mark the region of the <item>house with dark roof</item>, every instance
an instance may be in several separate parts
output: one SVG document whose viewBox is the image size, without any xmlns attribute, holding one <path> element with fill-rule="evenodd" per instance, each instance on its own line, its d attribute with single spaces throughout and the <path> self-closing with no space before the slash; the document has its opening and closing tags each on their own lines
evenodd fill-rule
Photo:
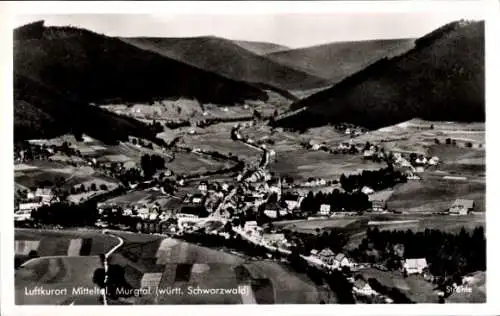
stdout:
<svg viewBox="0 0 500 316">
<path fill-rule="evenodd" d="M 383 211 L 387 209 L 387 203 L 388 199 L 392 196 L 393 190 L 383 190 L 385 191 L 380 191 L 372 194 L 368 196 L 369 200 L 372 204 L 372 210 L 375 211 Z"/>
</svg>

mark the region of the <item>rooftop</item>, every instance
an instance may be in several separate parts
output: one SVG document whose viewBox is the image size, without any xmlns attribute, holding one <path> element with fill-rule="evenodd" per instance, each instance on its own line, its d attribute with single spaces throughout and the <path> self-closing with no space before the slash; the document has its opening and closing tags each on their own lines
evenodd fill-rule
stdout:
<svg viewBox="0 0 500 316">
<path fill-rule="evenodd" d="M 468 209 L 473 208 L 474 204 L 474 201 L 472 200 L 460 199 L 456 199 L 452 206 L 453 207 L 459 206 L 462 207 L 462 206 Z"/>
</svg>

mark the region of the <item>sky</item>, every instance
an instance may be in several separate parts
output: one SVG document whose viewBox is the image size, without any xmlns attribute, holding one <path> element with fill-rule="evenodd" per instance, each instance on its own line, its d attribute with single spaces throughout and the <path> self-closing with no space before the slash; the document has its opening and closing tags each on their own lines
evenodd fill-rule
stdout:
<svg viewBox="0 0 500 316">
<path fill-rule="evenodd" d="M 155 14 L 84 14 L 62 15 L 29 15 L 17 16 L 15 20 L 16 26 L 43 19 L 46 25 L 70 25 L 84 28 L 110 36 L 182 37 L 203 36 L 211 35 L 236 40 L 261 41 L 272 42 L 294 48 L 304 47 L 333 42 L 395 38 L 412 38 L 419 37 L 449 22 L 461 19 L 479 20 L 483 18 L 476 12 L 450 11 L 448 12 L 418 12 L 396 13 L 345 13 L 273 14 L 228 14 L 224 15 L 204 14 Z"/>
</svg>

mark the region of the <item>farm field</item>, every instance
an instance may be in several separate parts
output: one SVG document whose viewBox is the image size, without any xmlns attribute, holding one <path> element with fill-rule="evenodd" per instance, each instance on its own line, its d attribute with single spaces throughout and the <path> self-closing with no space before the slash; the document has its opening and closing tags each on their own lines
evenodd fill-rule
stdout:
<svg viewBox="0 0 500 316">
<path fill-rule="evenodd" d="M 101 262 L 98 256 L 90 256 L 86 257 L 69 257 L 47 258 L 38 258 L 17 269 L 15 273 L 15 300 L 16 304 L 32 305 L 64 305 L 68 304 L 83 305 L 99 305 L 98 295 L 73 295 L 73 288 L 83 287 L 90 289 L 94 289 L 95 284 L 93 283 L 92 278 L 95 270 L 102 267 Z M 46 290 L 66 290 L 60 295 L 27 295 L 24 291 L 33 289 L 38 286 L 42 287 Z"/>
<path fill-rule="evenodd" d="M 117 244 L 117 239 L 103 234 L 98 231 L 86 230 L 71 230 L 58 231 L 50 230 L 28 229 L 16 228 L 14 232 L 16 246 L 15 251 L 16 256 L 22 257 L 28 254 L 30 250 L 35 250 L 40 257 L 49 256 L 60 256 L 67 255 L 69 250 L 70 253 L 79 253 L 79 255 L 96 255 L 101 254 L 109 250 Z M 74 249 L 75 241 L 78 246 L 78 250 Z"/>
<path fill-rule="evenodd" d="M 184 138 L 184 143 L 192 148 L 198 148 L 202 150 L 211 150 L 226 154 L 231 154 L 243 159 L 247 161 L 255 161 L 260 159 L 262 152 L 257 149 L 238 141 L 234 141 L 229 138 L 229 135 L 222 135 L 220 136 L 209 134 L 205 135 L 197 135 Z"/>
<path fill-rule="evenodd" d="M 70 188 L 70 187 L 87 181 L 91 181 L 99 177 L 95 172 L 93 168 L 86 166 L 77 167 L 56 162 L 46 161 L 34 161 L 29 163 L 29 165 L 25 164 L 22 165 L 21 170 L 15 170 L 14 179 L 16 183 L 29 188 L 43 186 L 43 182 L 49 182 L 53 184 L 57 184 L 62 188 Z"/>
<path fill-rule="evenodd" d="M 441 179 L 425 179 L 418 181 L 411 181 L 395 186 L 394 192 L 388 201 L 388 208 L 400 211 L 413 212 L 439 212 L 448 209 L 455 200 L 459 198 L 464 199 L 471 199 L 475 201 L 476 205 L 476 211 L 485 212 L 485 201 L 486 187 L 485 183 L 469 181 L 457 181 Z"/>
<path fill-rule="evenodd" d="M 432 122 L 416 119 L 375 130 L 354 138 L 353 141 L 358 144 L 363 144 L 367 142 L 380 144 L 381 142 L 386 149 L 394 151 L 406 151 L 418 152 L 422 154 L 441 156 L 435 150 L 435 139 L 444 144 L 447 138 L 456 140 L 458 146 L 463 148 L 465 152 L 473 151 L 478 147 L 484 148 L 485 140 L 485 132 L 484 123 L 474 123 L 438 122 Z M 471 142 L 475 149 L 464 148 L 467 142 Z M 450 145 L 438 145 L 439 148 L 452 147 Z"/>
<path fill-rule="evenodd" d="M 358 216 L 348 216 L 350 217 L 338 218 L 319 219 L 307 220 L 293 220 L 287 221 L 273 222 L 273 224 L 276 228 L 289 230 L 306 233 L 316 233 L 316 228 L 320 229 L 320 231 L 345 227 L 360 220 L 362 218 Z"/>
<path fill-rule="evenodd" d="M 384 286 L 390 288 L 396 288 L 412 301 L 416 303 L 438 303 L 439 296 L 434 293 L 435 285 L 426 281 L 421 275 L 411 275 L 406 278 L 405 279 L 400 271 L 381 271 L 370 267 L 369 269 L 358 271 L 366 280 L 374 278 Z"/>
<path fill-rule="evenodd" d="M 265 115 L 272 115 L 275 109 L 281 109 L 284 111 L 289 105 L 291 101 L 284 98 L 275 92 L 267 90 L 269 98 L 266 102 L 249 100 L 246 104 L 248 106 L 228 106 L 224 107 L 216 104 L 201 104 L 195 100 L 180 98 L 176 100 L 166 100 L 156 101 L 151 104 L 133 104 L 129 105 L 121 104 L 109 104 L 100 106 L 115 113 L 130 116 L 142 121 L 150 123 L 154 120 L 161 122 L 166 121 L 173 117 L 179 120 L 201 120 L 209 118 L 231 118 L 252 116 L 254 109 Z"/>
<path fill-rule="evenodd" d="M 304 276 L 291 271 L 287 267 L 275 262 L 265 261 L 255 262 L 242 265 L 250 274 L 253 279 L 264 279 L 269 278 L 273 289 L 269 296 L 265 291 L 255 293 L 257 301 L 269 300 L 270 295 L 274 300 L 269 303 L 280 304 L 316 304 L 322 300 L 328 303 L 336 303 L 337 300 L 334 294 L 329 290 L 319 288 Z"/>
<path fill-rule="evenodd" d="M 170 169 L 176 174 L 186 174 L 186 175 L 198 173 L 202 173 L 211 171 L 215 171 L 233 166 L 235 162 L 227 161 L 220 161 L 212 159 L 207 156 L 195 153 L 177 152 L 174 157 L 173 161 L 165 163 L 166 168 Z"/>
<path fill-rule="evenodd" d="M 187 293 L 187 286 L 198 286 L 202 288 L 236 288 L 240 286 L 249 286 L 249 294 L 244 297 L 238 294 L 183 296 L 171 295 L 161 296 L 157 298 L 145 296 L 137 299 L 135 304 L 148 304 L 152 303 L 167 304 L 209 304 L 272 303 L 318 303 L 320 299 L 320 293 L 312 283 L 307 278 L 298 275 L 277 263 L 262 261 L 256 261 L 248 262 L 242 257 L 169 238 L 163 238 L 156 236 L 122 233 L 116 233 L 125 239 L 125 244 L 111 258 L 111 263 L 123 265 L 125 269 L 127 282 L 134 287 L 139 286 L 145 275 L 160 274 L 155 276 L 160 288 L 179 287 Z"/>
<path fill-rule="evenodd" d="M 292 176 L 296 179 L 306 180 L 310 177 L 327 179 L 338 179 L 341 174 L 347 174 L 360 173 L 364 170 L 377 170 L 386 166 L 385 164 L 368 161 L 363 160 L 360 155 L 346 155 L 340 154 L 336 155 L 327 153 L 322 151 L 309 151 L 302 149 L 300 150 L 285 152 L 277 154 L 277 162 L 270 164 L 270 170 L 282 175 Z"/>
<path fill-rule="evenodd" d="M 426 229 L 435 229 L 445 231 L 451 233 L 459 233 L 462 227 L 469 231 L 473 231 L 474 227 L 486 227 L 486 219 L 484 213 L 477 213 L 465 216 L 435 215 L 421 215 L 416 213 L 412 214 L 373 214 L 367 215 L 352 223 L 342 229 L 349 235 L 349 241 L 345 248 L 352 249 L 358 246 L 366 235 L 366 231 L 368 227 L 372 228 L 376 227 L 380 230 L 410 230 L 415 232 L 422 231 Z"/>
<path fill-rule="evenodd" d="M 132 204 L 147 204 L 152 203 L 156 200 L 163 198 L 171 199 L 168 195 L 161 193 L 161 191 L 157 191 L 150 189 L 143 190 L 134 190 L 130 191 L 125 194 L 109 199 L 103 202 L 106 203 L 115 204 L 124 206 Z"/>
</svg>

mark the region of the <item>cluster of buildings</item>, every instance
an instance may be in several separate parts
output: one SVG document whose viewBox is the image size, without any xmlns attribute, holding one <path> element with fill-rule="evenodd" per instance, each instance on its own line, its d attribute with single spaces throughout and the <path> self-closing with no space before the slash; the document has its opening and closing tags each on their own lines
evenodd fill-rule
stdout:
<svg viewBox="0 0 500 316">
<path fill-rule="evenodd" d="M 291 254 L 290 247 L 294 246 L 294 243 L 288 240 L 283 233 L 279 233 L 273 232 L 269 233 L 265 233 L 263 228 L 257 225 L 257 221 L 247 221 L 243 227 L 233 227 L 233 230 L 244 238 L 253 243 L 259 245 L 263 246 L 272 251 L 278 251 L 289 254 Z"/>
<path fill-rule="evenodd" d="M 316 261 L 318 265 L 332 270 L 335 269 L 341 269 L 344 267 L 353 268 L 356 264 L 351 260 L 343 253 L 339 253 L 335 254 L 330 248 L 325 248 L 320 251 L 315 249 L 311 250 L 310 257 L 309 255 L 310 260 Z"/>
<path fill-rule="evenodd" d="M 51 188 L 37 188 L 34 192 L 32 191 L 28 192 L 25 198 L 20 201 L 14 214 L 14 221 L 23 221 L 30 220 L 32 212 L 33 211 L 45 205 L 49 205 L 55 203 L 59 201 L 59 199 Z"/>
<path fill-rule="evenodd" d="M 423 155 L 418 156 L 414 159 L 407 159 L 408 157 L 405 158 L 402 153 L 396 152 L 393 155 L 393 162 L 395 166 L 399 169 L 406 175 L 409 180 L 420 180 L 420 177 L 416 174 L 424 172 L 426 167 L 435 166 L 439 164 L 440 160 L 438 156 L 426 157 Z"/>
</svg>

